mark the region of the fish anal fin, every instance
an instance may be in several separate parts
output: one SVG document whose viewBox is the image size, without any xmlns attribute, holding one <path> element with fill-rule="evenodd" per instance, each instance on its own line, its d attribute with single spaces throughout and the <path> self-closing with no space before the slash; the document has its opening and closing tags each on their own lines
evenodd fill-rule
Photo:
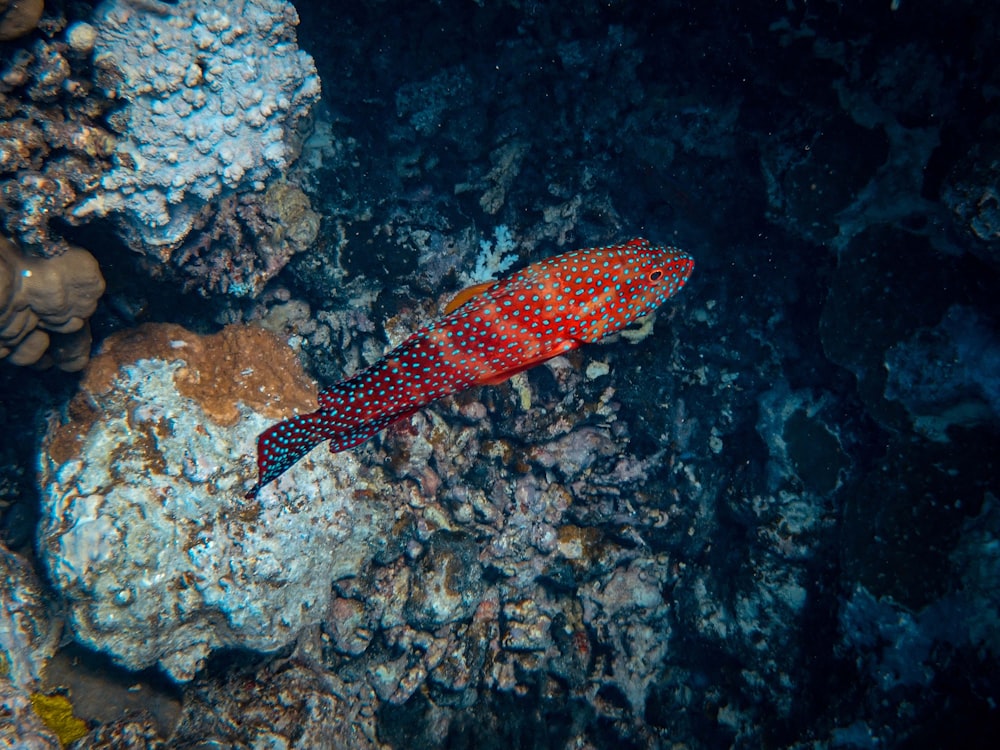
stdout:
<svg viewBox="0 0 1000 750">
<path fill-rule="evenodd" d="M 330 440 L 329 447 L 331 453 L 338 453 L 361 444 L 388 427 L 415 414 L 423 409 L 424 405 L 417 405 L 395 414 L 391 414 L 369 423 L 362 428 L 353 431 L 344 438 L 334 438 Z"/>
<path fill-rule="evenodd" d="M 252 500 L 263 487 L 280 476 L 320 443 L 328 438 L 322 431 L 322 412 L 318 411 L 308 414 L 298 415 L 273 425 L 258 436 L 257 443 L 258 482 L 245 494 L 245 499 Z"/>
<path fill-rule="evenodd" d="M 532 359 L 519 363 L 513 367 L 487 376 L 476 381 L 476 385 L 497 385 L 504 382 L 519 373 L 530 369 L 555 357 L 578 348 L 582 342 L 575 340 L 567 340 L 554 350 L 548 350 Z"/>
<path fill-rule="evenodd" d="M 496 373 L 477 382 L 477 385 L 492 386 L 501 384 L 515 375 L 539 364 L 545 360 L 540 360 L 526 365 Z"/>
<path fill-rule="evenodd" d="M 444 309 L 444 314 L 449 314 L 465 303 L 483 292 L 497 283 L 495 279 L 470 286 L 458 292 L 447 304 Z"/>
</svg>

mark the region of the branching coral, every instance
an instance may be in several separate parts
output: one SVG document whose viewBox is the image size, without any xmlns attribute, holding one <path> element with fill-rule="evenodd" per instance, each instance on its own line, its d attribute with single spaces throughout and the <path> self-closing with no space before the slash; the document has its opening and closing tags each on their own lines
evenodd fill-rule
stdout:
<svg viewBox="0 0 1000 750">
<path fill-rule="evenodd" d="M 319 231 L 320 216 L 311 209 L 308 197 L 302 190 L 284 181 L 274 183 L 263 193 L 234 194 L 204 208 L 194 224 L 195 230 L 171 258 L 171 262 L 179 267 L 187 289 L 195 289 L 202 293 L 221 292 L 237 296 L 254 296 L 261 291 L 266 282 L 282 269 L 293 254 L 306 250 L 314 242 Z M 155 274 L 157 262 L 150 270 Z"/>
</svg>

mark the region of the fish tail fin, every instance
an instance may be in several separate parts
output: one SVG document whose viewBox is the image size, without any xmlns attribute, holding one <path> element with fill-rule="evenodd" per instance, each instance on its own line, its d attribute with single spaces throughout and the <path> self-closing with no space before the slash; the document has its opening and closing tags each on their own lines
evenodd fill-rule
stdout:
<svg viewBox="0 0 1000 750">
<path fill-rule="evenodd" d="M 323 416 L 320 411 L 296 416 L 278 423 L 261 433 L 257 441 L 257 455 L 258 481 L 245 496 L 248 500 L 254 499 L 259 491 L 267 484 L 278 477 L 290 468 L 318 444 L 329 438 L 323 431 Z"/>
</svg>

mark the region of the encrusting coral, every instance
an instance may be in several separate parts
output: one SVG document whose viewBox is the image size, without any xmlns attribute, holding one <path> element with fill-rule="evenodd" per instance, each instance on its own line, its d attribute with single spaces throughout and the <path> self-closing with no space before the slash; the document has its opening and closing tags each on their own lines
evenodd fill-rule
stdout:
<svg viewBox="0 0 1000 750">
<path fill-rule="evenodd" d="M 296 160 L 322 87 L 312 58 L 296 46 L 297 13 L 287 0 L 181 0 L 174 4 L 104 0 L 91 18 L 96 34 L 93 58 L 99 90 L 122 105 L 107 121 L 119 135 L 110 166 L 87 196 L 72 208 L 71 224 L 113 214 L 120 216 L 122 236 L 131 248 L 150 259 L 155 267 L 169 264 L 183 268 L 184 275 L 202 292 L 222 291 L 237 296 L 253 296 L 315 234 L 303 230 L 285 238 L 267 230 L 265 214 L 280 213 L 285 196 L 268 194 L 268 188 L 283 177 Z M 246 236 L 240 240 L 228 240 L 234 226 Z"/>
<path fill-rule="evenodd" d="M 102 344 L 100 353 L 85 374 L 81 389 L 91 394 L 91 400 L 103 397 L 112 390 L 119 367 L 139 359 L 183 360 L 186 365 L 174 373 L 173 380 L 179 394 L 195 402 L 211 420 L 224 427 L 234 426 L 239 418 L 238 403 L 242 403 L 269 418 L 277 418 L 295 409 L 312 409 L 315 398 L 315 387 L 302 371 L 292 350 L 263 328 L 230 326 L 213 335 L 198 336 L 179 326 L 167 324 L 151 324 L 111 336 Z"/>
<path fill-rule="evenodd" d="M 55 733 L 62 745 L 66 746 L 85 736 L 88 731 L 87 723 L 74 715 L 71 702 L 67 696 L 59 694 L 51 695 L 46 695 L 42 693 L 36 693 L 31 696 L 31 702 L 35 712 L 49 729 Z"/>
<path fill-rule="evenodd" d="M 106 287 L 96 260 L 87 250 L 71 246 L 62 255 L 52 258 L 37 258 L 26 255 L 12 242 L 0 235 L 0 358 L 17 365 L 56 366 L 65 371 L 78 371 L 88 362 L 91 338 L 88 321 Z"/>
<path fill-rule="evenodd" d="M 125 667 L 138 670 L 157 663 L 178 683 L 192 679 L 212 650 L 230 647 L 269 651 L 288 644 L 302 627 L 320 622 L 328 606 L 330 582 L 365 567 L 391 526 L 393 515 L 354 454 L 332 457 L 318 451 L 292 479 L 272 485 L 251 505 L 240 500 L 251 480 L 255 437 L 278 416 L 315 408 L 315 386 L 304 374 L 293 350 L 272 333 L 252 326 L 231 326 L 214 335 L 200 336 L 175 325 L 150 324 L 109 337 L 88 367 L 63 423 L 51 425 L 42 450 L 40 484 L 43 497 L 38 545 L 53 584 L 66 604 L 72 636 L 87 647 L 105 652 Z"/>
</svg>

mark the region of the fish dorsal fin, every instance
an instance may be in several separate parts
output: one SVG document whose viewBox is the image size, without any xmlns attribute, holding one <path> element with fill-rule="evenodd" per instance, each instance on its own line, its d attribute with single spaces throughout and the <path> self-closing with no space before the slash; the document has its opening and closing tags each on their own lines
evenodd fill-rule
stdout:
<svg viewBox="0 0 1000 750">
<path fill-rule="evenodd" d="M 495 279 L 470 286 L 458 292 L 444 308 L 444 314 L 449 314 L 474 297 L 480 294 L 497 283 Z"/>
<path fill-rule="evenodd" d="M 476 385 L 487 386 L 499 385 L 515 375 L 545 362 L 555 357 L 580 347 L 583 342 L 575 340 L 568 340 L 555 350 L 548 350 L 532 359 L 525 362 L 521 362 L 514 367 L 491 374 L 476 381 Z"/>
</svg>

